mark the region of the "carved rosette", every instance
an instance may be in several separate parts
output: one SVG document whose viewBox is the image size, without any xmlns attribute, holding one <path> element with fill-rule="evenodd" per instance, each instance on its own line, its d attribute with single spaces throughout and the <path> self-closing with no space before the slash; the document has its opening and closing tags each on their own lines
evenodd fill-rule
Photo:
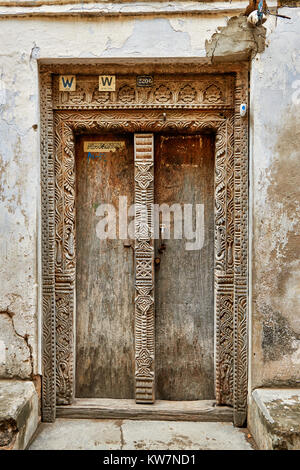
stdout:
<svg viewBox="0 0 300 470">
<path fill-rule="evenodd" d="M 233 108 L 233 75 L 228 74 L 224 75 L 218 74 L 212 75 L 202 74 L 183 76 L 179 79 L 170 74 L 154 74 L 152 87 L 136 87 L 136 75 L 117 75 L 116 92 L 99 92 L 98 75 L 77 75 L 76 83 L 77 89 L 72 92 L 59 91 L 58 76 L 54 76 L 54 109 L 82 109 L 149 108 L 180 108 L 191 109 L 195 108 L 204 109 Z"/>
<path fill-rule="evenodd" d="M 153 403 L 155 399 L 154 380 L 155 340 L 154 309 L 154 258 L 153 233 L 154 173 L 153 134 L 135 134 L 134 138 L 135 154 L 135 248 L 135 286 L 136 290 L 135 307 L 135 379 L 136 387 L 135 394 L 137 403 Z"/>
</svg>

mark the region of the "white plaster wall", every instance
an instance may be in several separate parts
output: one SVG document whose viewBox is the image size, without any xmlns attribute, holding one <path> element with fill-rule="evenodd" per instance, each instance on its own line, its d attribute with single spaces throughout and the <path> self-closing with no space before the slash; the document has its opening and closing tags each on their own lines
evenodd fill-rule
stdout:
<svg viewBox="0 0 300 470">
<path fill-rule="evenodd" d="M 0 18 L 0 297 L 0 377 L 28 377 L 39 372 L 38 321 L 40 314 L 39 296 L 40 280 L 40 249 L 39 245 L 40 201 L 39 129 L 31 127 L 39 123 L 39 106 L 37 59 L 108 58 L 205 57 L 205 41 L 221 26 L 225 26 L 227 15 L 216 14 L 208 16 L 182 15 L 167 17 L 80 18 Z M 283 13 L 293 17 L 293 21 L 279 20 L 276 30 L 268 37 L 269 45 L 266 51 L 253 61 L 251 77 L 251 130 L 250 134 L 252 210 L 251 221 L 253 242 L 252 287 L 253 299 L 252 308 L 251 377 L 253 386 L 262 385 L 276 379 L 281 383 L 291 378 L 299 380 L 299 306 L 299 260 L 296 255 L 299 245 L 297 220 L 299 185 L 296 175 L 299 141 L 299 106 L 291 96 L 297 97 L 297 82 L 300 78 L 299 63 L 299 9 L 282 9 Z"/>
<path fill-rule="evenodd" d="M 251 368 L 251 387 L 284 385 L 299 386 L 300 380 L 300 226 L 299 222 L 300 208 L 300 8 L 283 8 L 278 12 L 292 17 L 292 20 L 278 19 L 276 28 L 268 38 L 268 46 L 264 52 L 253 61 L 251 75 L 251 123 L 250 144 L 251 170 L 250 174 L 251 188 L 252 259 L 252 283 Z"/>
<path fill-rule="evenodd" d="M 0 19 L 0 213 L 0 252 L 1 256 L 0 271 L 0 377 L 18 377 L 25 378 L 40 372 L 40 355 L 39 351 L 40 295 L 40 184 L 39 129 L 32 128 L 39 123 L 38 72 L 37 59 L 77 58 L 205 57 L 205 40 L 210 38 L 217 28 L 226 24 L 226 16 L 215 15 L 210 17 L 176 16 L 169 19 L 160 17 L 134 18 L 94 18 Z"/>
</svg>

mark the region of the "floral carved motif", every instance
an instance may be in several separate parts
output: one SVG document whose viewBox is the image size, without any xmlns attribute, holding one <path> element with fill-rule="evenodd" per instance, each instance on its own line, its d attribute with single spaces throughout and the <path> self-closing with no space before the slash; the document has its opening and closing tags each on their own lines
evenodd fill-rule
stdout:
<svg viewBox="0 0 300 470">
<path fill-rule="evenodd" d="M 119 90 L 118 95 L 119 100 L 123 103 L 132 103 L 135 99 L 135 89 L 127 85 L 123 85 Z"/>
<path fill-rule="evenodd" d="M 189 84 L 187 84 L 181 88 L 179 92 L 179 98 L 178 96 L 179 101 L 181 101 L 185 103 L 191 103 L 195 101 L 197 93 L 195 89 Z"/>
<path fill-rule="evenodd" d="M 216 85 L 212 84 L 204 91 L 204 101 L 205 101 L 209 103 L 216 103 L 221 101 L 222 99 L 222 95 L 221 91 Z"/>
<path fill-rule="evenodd" d="M 93 97 L 93 101 L 96 103 L 101 105 L 102 104 L 108 103 L 110 100 L 110 92 L 106 92 L 102 91 L 94 90 Z"/>
</svg>

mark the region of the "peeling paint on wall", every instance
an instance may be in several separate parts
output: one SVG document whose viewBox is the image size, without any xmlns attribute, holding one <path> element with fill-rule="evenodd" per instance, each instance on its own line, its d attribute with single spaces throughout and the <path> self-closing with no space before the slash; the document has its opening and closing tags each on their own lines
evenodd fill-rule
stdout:
<svg viewBox="0 0 300 470">
<path fill-rule="evenodd" d="M 300 383 L 300 318 L 300 187 L 299 183 L 300 165 L 300 108 L 293 97 L 295 89 L 293 85 L 299 77 L 300 24 L 299 10 L 285 8 L 282 13 L 292 17 L 292 21 L 278 20 L 276 31 L 270 35 L 268 49 L 253 61 L 251 84 L 252 169 L 253 219 L 253 251 L 252 354 L 252 388 L 260 386 L 293 386 Z"/>
<path fill-rule="evenodd" d="M 247 18 L 244 16 L 237 16 L 229 19 L 226 26 L 219 28 L 205 44 L 206 52 L 207 56 L 211 58 L 212 62 L 222 62 L 226 61 L 231 62 L 251 59 L 258 53 L 262 52 L 265 48 L 266 30 L 264 26 L 253 27 L 247 23 Z"/>
<path fill-rule="evenodd" d="M 263 30 L 257 30 L 259 37 L 255 38 L 244 28 L 245 18 L 228 19 L 227 15 L 217 13 L 209 16 L 147 17 L 83 18 L 27 19 L 1 19 L 0 42 L 6 46 L 0 52 L 0 306 L 0 352 L 0 376 L 29 378 L 38 372 L 38 318 L 40 314 L 38 304 L 40 250 L 38 238 L 38 228 L 40 224 L 40 182 L 39 133 L 36 127 L 39 121 L 38 69 L 37 60 L 95 58 L 100 59 L 149 58 L 189 58 L 242 60 L 257 52 L 252 64 L 251 78 L 250 145 L 252 164 L 251 180 L 253 219 L 253 276 L 252 381 L 253 387 L 274 383 L 296 383 L 300 380 L 299 313 L 300 309 L 299 214 L 299 183 L 296 176 L 299 163 L 299 88 L 297 84 L 300 80 L 299 39 L 300 23 L 299 8 L 286 8 L 281 11 L 291 17 L 292 21 L 278 20 L 274 30 L 275 21 L 267 20 L 266 42 Z M 15 313 L 11 319 L 7 314 L 7 310 Z M 4 369 L 1 358 L 6 357 Z"/>
</svg>

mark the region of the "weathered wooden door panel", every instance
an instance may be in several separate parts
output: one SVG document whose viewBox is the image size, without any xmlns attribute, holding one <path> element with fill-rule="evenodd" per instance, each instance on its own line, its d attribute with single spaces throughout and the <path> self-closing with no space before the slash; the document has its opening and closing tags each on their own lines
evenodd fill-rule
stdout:
<svg viewBox="0 0 300 470">
<path fill-rule="evenodd" d="M 110 135 L 91 135 L 78 138 L 76 146 L 76 214 L 77 236 L 76 301 L 76 396 L 90 398 L 134 398 L 134 256 L 132 248 L 124 246 L 124 239 L 120 239 L 118 232 L 119 220 L 119 196 L 127 196 L 128 205 L 133 204 L 134 184 L 133 135 Z M 88 153 L 84 151 L 83 143 L 88 141 L 124 142 L 124 147 L 114 152 L 106 152 L 104 157 L 88 158 Z M 104 208 L 100 204 L 111 204 L 115 207 L 116 238 L 102 239 L 99 223 L 102 218 Z M 91 155 L 99 155 L 99 151 L 91 151 Z M 110 227 L 114 232 L 114 224 L 112 219 Z"/>
<path fill-rule="evenodd" d="M 156 240 L 156 256 L 161 260 L 156 269 L 155 276 L 156 340 L 156 399 L 185 400 L 210 399 L 214 397 L 214 291 L 213 286 L 214 268 L 214 138 L 209 135 L 183 135 L 171 136 L 155 135 L 155 202 L 160 205 L 165 203 L 169 207 L 178 203 L 182 210 L 182 218 L 184 219 L 184 204 L 192 204 L 193 230 L 201 231 L 204 227 L 204 245 L 200 248 L 201 240 L 188 251 L 186 245 L 188 241 L 186 236 L 181 239 L 174 239 L 174 219 L 171 212 L 171 238 L 164 241 Z M 196 227 L 196 203 L 201 216 L 201 205 L 204 205 L 204 220 L 200 217 Z M 186 231 L 188 221 L 182 220 L 183 235 L 190 236 Z M 162 243 L 166 248 L 159 252 Z M 177 229 L 180 216 L 178 212 L 177 219 Z"/>
</svg>

